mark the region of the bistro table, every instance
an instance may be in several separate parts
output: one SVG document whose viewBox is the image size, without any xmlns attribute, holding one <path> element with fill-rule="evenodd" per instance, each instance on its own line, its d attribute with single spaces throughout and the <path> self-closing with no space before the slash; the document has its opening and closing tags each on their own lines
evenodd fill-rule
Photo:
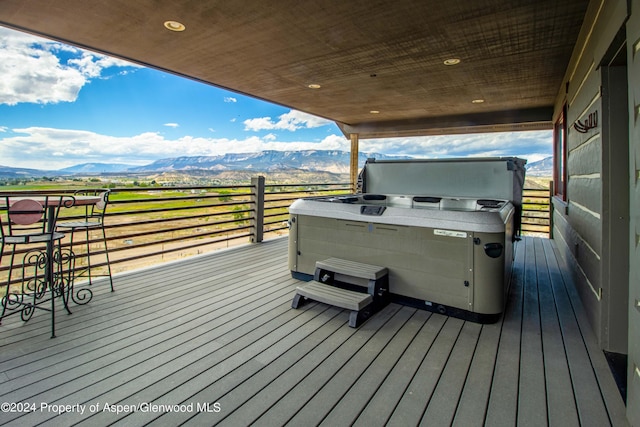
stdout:
<svg viewBox="0 0 640 427">
<path fill-rule="evenodd" d="M 65 257 L 61 251 L 55 252 L 55 240 L 53 237 L 46 240 L 44 274 L 44 286 L 42 290 L 42 295 L 46 294 L 46 289 L 50 289 L 51 299 L 51 308 L 46 310 L 51 312 L 52 338 L 55 338 L 55 290 L 58 289 L 59 294 L 62 298 L 66 310 L 70 315 L 69 302 L 69 296 L 78 303 L 73 295 L 74 254 L 70 250 L 67 261 L 69 265 L 67 271 L 68 277 L 66 281 L 63 277 L 56 277 L 56 263 L 59 268 L 58 274 L 62 272 L 62 265 L 65 261 Z M 56 231 L 57 212 L 61 208 L 68 208 L 96 204 L 102 200 L 100 196 L 57 195 L 53 197 L 42 195 L 27 195 L 21 194 L 10 198 L 8 209 L 15 203 L 21 200 L 32 200 L 37 202 L 48 210 L 45 234 L 63 234 Z M 89 297 L 79 298 L 80 304 L 87 304 L 91 299 L 92 293 L 88 289 Z M 6 299 L 10 298 L 9 288 L 10 284 L 7 285 Z M 32 305 L 31 310 L 35 309 Z"/>
</svg>

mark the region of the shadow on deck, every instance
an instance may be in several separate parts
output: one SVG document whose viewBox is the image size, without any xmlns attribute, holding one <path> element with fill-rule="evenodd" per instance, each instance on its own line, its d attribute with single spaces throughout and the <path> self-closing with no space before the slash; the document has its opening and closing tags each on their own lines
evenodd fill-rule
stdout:
<svg viewBox="0 0 640 427">
<path fill-rule="evenodd" d="M 358 329 L 348 328 L 348 312 L 313 302 L 296 311 L 290 308 L 296 282 L 287 269 L 287 239 L 277 239 L 169 263 L 114 277 L 115 294 L 102 285 L 89 305 L 74 307 L 73 315 L 59 314 L 57 322 L 57 338 L 51 340 L 48 314 L 39 312 L 25 325 L 15 315 L 0 326 L 0 401 L 13 403 L 14 412 L 0 412 L 0 424 L 29 425 L 146 425 L 276 425 L 415 425 L 419 424 L 472 426 L 489 425 L 626 425 L 623 402 L 602 353 L 598 348 L 569 277 L 550 240 L 526 237 L 517 247 L 510 297 L 504 316 L 497 324 L 482 325 L 391 303 Z"/>
</svg>

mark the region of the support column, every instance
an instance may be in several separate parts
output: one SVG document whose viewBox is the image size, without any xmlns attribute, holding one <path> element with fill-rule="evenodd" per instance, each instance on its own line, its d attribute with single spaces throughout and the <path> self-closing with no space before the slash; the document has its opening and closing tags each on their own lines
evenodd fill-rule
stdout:
<svg viewBox="0 0 640 427">
<path fill-rule="evenodd" d="M 351 143 L 350 160 L 350 182 L 351 192 L 356 193 L 358 174 L 358 163 L 359 145 L 359 141 L 358 134 L 352 133 L 350 136 Z"/>
<path fill-rule="evenodd" d="M 264 204 L 265 182 L 264 176 L 259 176 L 251 178 L 251 184 L 253 188 L 253 194 L 251 199 L 254 205 L 254 214 L 251 220 L 252 233 L 251 240 L 254 243 L 262 242 L 263 238 L 264 220 Z"/>
</svg>

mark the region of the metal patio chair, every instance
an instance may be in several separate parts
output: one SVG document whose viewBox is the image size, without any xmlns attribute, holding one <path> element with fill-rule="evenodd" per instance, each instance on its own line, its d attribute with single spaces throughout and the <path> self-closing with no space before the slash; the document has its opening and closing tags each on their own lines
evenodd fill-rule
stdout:
<svg viewBox="0 0 640 427">
<path fill-rule="evenodd" d="M 84 231 L 85 235 L 85 241 L 79 243 L 85 243 L 85 257 L 87 262 L 86 266 L 76 266 L 75 278 L 80 277 L 86 274 L 88 278 L 89 285 L 93 284 L 93 278 L 98 277 L 108 277 L 112 293 L 114 290 L 108 248 L 104 224 L 104 217 L 109 201 L 110 189 L 91 189 L 89 190 L 79 190 L 74 192 L 74 196 L 96 196 L 101 199 L 95 204 L 83 205 L 84 212 L 82 217 L 74 220 L 61 222 L 57 224 L 57 229 L 61 231 L 68 231 L 70 234 L 70 250 L 76 254 L 76 258 L 80 259 L 79 253 L 75 249 L 77 245 L 74 240 L 75 233 Z M 91 252 L 91 244 L 92 242 L 90 232 L 95 229 L 100 230 L 104 247 L 104 255 L 106 259 L 106 263 L 102 265 L 92 264 L 91 258 L 99 254 Z M 95 268 L 106 265 L 106 273 L 101 274 L 95 273 Z"/>
</svg>

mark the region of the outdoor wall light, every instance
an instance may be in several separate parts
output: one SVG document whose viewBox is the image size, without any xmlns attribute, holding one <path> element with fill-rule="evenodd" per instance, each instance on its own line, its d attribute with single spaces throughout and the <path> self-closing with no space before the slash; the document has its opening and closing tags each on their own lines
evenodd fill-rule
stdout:
<svg viewBox="0 0 640 427">
<path fill-rule="evenodd" d="M 186 29 L 185 25 L 177 21 L 170 20 L 164 22 L 164 27 L 169 30 L 172 31 L 177 32 L 181 32 L 185 30 Z"/>
</svg>

